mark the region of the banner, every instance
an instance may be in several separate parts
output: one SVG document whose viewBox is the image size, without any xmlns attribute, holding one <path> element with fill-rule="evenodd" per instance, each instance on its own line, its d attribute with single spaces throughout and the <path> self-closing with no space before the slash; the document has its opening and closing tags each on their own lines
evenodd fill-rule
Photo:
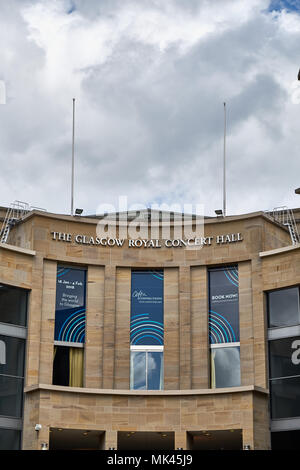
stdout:
<svg viewBox="0 0 300 470">
<path fill-rule="evenodd" d="M 79 343 L 84 343 L 85 339 L 85 325 L 86 303 L 86 270 L 58 267 L 57 273 L 56 294 L 55 330 L 55 340 L 59 341 Z"/>
<path fill-rule="evenodd" d="M 229 266 L 231 267 L 211 269 L 209 272 L 209 336 L 210 344 L 236 343 L 240 341 L 239 330 L 239 283 L 238 270 L 236 266 Z"/>
<path fill-rule="evenodd" d="M 157 345 L 162 346 L 164 343 L 163 306 L 163 279 L 164 281 L 163 271 L 133 271 L 131 279 L 131 311 L 130 334 L 130 345 Z"/>
</svg>

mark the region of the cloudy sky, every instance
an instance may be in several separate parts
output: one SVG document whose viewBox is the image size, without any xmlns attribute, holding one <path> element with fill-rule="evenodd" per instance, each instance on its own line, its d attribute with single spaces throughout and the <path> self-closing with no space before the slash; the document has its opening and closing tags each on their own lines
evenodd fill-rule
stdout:
<svg viewBox="0 0 300 470">
<path fill-rule="evenodd" d="M 72 97 L 76 98 L 75 189 L 75 207 L 83 208 L 85 213 L 95 213 L 101 204 L 110 204 L 118 209 L 118 196 L 127 196 L 129 208 L 136 204 L 204 204 L 206 215 L 213 215 L 215 209 L 222 207 L 223 103 L 227 102 L 227 214 L 242 213 L 285 205 L 292 207 L 300 207 L 300 196 L 294 195 L 294 189 L 300 186 L 300 88 L 296 80 L 300 64 L 300 0 L 279 1 L 261 0 L 9 0 L 0 0 L 0 82 L 5 83 L 7 104 L 0 104 L 0 205 L 7 205 L 18 199 L 54 212 L 66 213 L 70 211 L 72 120 Z"/>
</svg>

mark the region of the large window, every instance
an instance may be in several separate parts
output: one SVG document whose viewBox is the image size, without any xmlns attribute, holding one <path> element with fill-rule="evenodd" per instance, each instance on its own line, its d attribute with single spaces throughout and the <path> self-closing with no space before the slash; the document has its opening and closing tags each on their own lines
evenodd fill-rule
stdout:
<svg viewBox="0 0 300 470">
<path fill-rule="evenodd" d="M 131 389 L 146 390 L 161 390 L 163 387 L 163 351 L 149 350 L 131 350 L 131 383 L 130 385 Z"/>
<path fill-rule="evenodd" d="M 211 355 L 211 388 L 217 388 L 239 386 L 241 382 L 240 371 L 240 348 L 239 325 L 239 279 L 237 266 L 228 266 L 226 267 L 209 269 L 209 339 Z"/>
<path fill-rule="evenodd" d="M 271 341 L 269 343 L 269 362 L 270 380 L 271 402 L 271 409 L 272 419 L 300 417 L 300 337 L 290 337 Z"/>
<path fill-rule="evenodd" d="M 25 290 L 5 285 L 0 285 L 0 322 L 13 325 L 17 325 L 22 327 L 26 327 L 27 315 L 27 294 Z"/>
<path fill-rule="evenodd" d="M 232 387 L 240 385 L 240 347 L 211 347 L 211 384 L 212 388 L 221 388 Z"/>
<path fill-rule="evenodd" d="M 163 271 L 158 271 L 150 270 L 148 271 L 133 271 L 131 279 L 131 307 L 130 336 L 131 354 L 130 385 L 131 389 L 158 390 L 163 389 L 163 358 L 164 336 L 163 305 Z"/>
<path fill-rule="evenodd" d="M 15 450 L 20 448 L 23 411 L 24 367 L 26 343 L 27 303 L 27 291 L 13 287 L 0 284 L 0 450 Z"/>
<path fill-rule="evenodd" d="M 292 326 L 300 324 L 299 292 L 299 287 L 290 287 L 292 288 L 287 288 L 269 292 L 267 297 L 268 303 L 268 316 L 269 328 L 280 327 Z"/>
<path fill-rule="evenodd" d="M 53 372 L 53 384 L 58 385 L 79 387 L 83 387 L 83 370 L 85 334 L 86 310 L 86 270 L 68 267 L 58 266 L 57 273 L 56 296 L 55 326 Z"/>
</svg>

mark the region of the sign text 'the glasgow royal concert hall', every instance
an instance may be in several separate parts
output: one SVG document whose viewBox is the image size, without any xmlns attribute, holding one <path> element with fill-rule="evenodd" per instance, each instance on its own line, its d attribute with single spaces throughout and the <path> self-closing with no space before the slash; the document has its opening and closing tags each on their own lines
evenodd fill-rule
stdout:
<svg viewBox="0 0 300 470">
<path fill-rule="evenodd" d="M 195 247 L 210 246 L 213 242 L 217 244 L 225 244 L 243 241 L 242 233 L 222 234 L 214 236 L 177 239 L 168 239 L 164 240 L 156 239 L 135 239 L 115 238 L 92 236 L 80 234 L 72 235 L 71 233 L 51 231 L 52 240 L 70 243 L 74 242 L 78 244 L 94 246 L 111 247 L 124 247 L 127 242 L 129 247 L 142 248 L 160 248 L 164 246 L 168 248 L 185 247 Z"/>
</svg>

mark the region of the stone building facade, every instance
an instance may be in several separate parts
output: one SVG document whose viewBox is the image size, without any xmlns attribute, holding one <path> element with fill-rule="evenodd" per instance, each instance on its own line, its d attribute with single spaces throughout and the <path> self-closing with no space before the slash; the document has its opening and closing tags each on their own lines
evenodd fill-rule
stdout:
<svg viewBox="0 0 300 470">
<path fill-rule="evenodd" d="M 300 369 L 297 353 L 300 336 L 299 301 L 300 269 L 300 245 L 292 245 L 288 229 L 262 212 L 233 216 L 204 219 L 204 232 L 198 246 L 190 248 L 184 239 L 175 238 L 171 218 L 171 233 L 168 240 L 161 238 L 162 223 L 157 221 L 158 237 L 154 240 L 150 235 L 142 245 L 131 245 L 126 237 L 118 246 L 120 227 L 130 223 L 117 218 L 115 237 L 96 237 L 99 218 L 61 215 L 32 210 L 11 229 L 7 243 L 0 244 L 0 399 L 0 439 L 3 448 L 40 449 L 113 449 L 268 449 L 290 444 L 300 431 L 299 383 Z M 140 324 L 135 320 L 145 312 L 134 309 L 143 294 L 142 285 L 156 293 L 145 302 L 149 322 Z M 71 326 L 67 335 L 57 336 L 68 320 L 58 318 L 69 309 L 81 312 L 80 322 Z M 76 353 L 76 375 L 70 380 L 71 354 Z M 231 284 L 218 284 L 213 296 L 214 281 L 224 274 Z M 147 332 L 134 342 L 134 326 Z M 159 323 L 162 334 L 159 341 L 156 327 Z M 79 336 L 78 323 L 85 335 Z M 78 379 L 78 369 L 83 375 Z"/>
</svg>

